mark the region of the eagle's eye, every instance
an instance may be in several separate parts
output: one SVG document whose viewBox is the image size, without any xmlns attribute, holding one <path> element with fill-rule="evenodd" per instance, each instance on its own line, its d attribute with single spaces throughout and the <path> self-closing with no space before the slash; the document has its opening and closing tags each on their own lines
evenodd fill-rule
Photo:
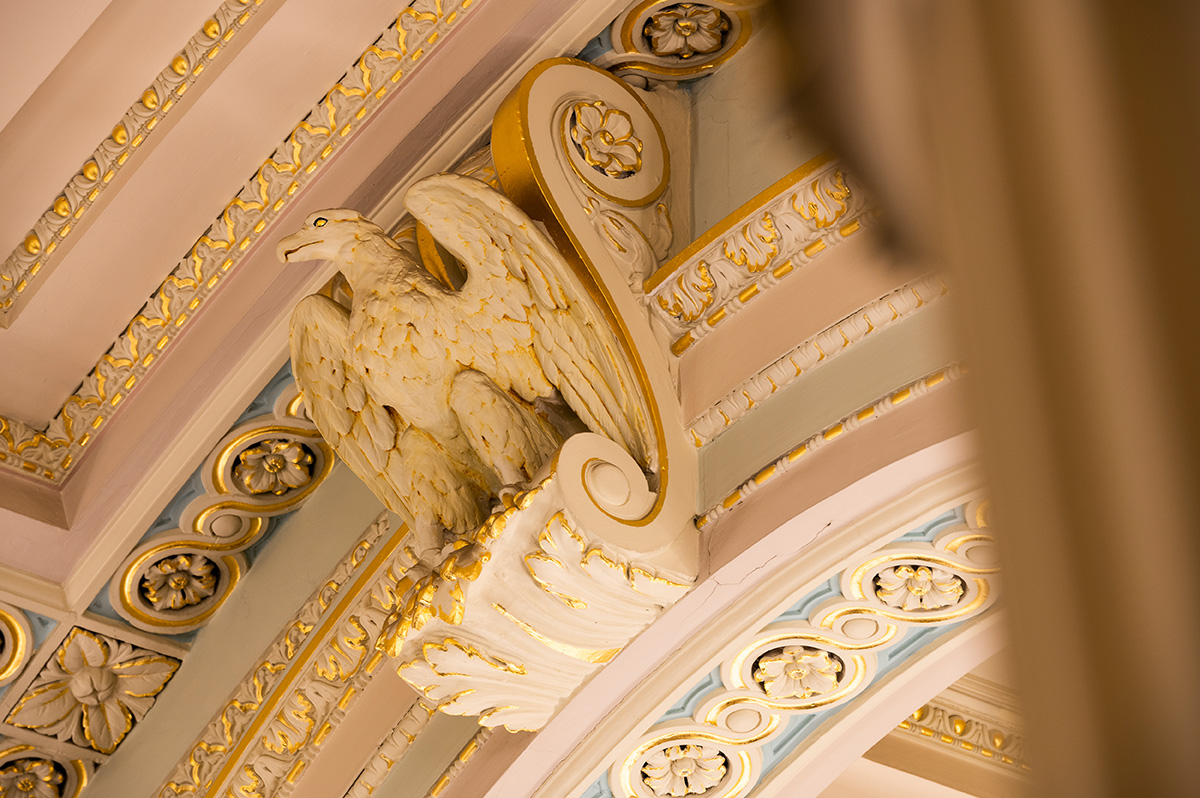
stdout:
<svg viewBox="0 0 1200 798">
<path fill-rule="evenodd" d="M 328 220 L 323 217 L 319 217 L 313 221 L 314 227 L 321 227 L 327 224 Z"/>
</svg>

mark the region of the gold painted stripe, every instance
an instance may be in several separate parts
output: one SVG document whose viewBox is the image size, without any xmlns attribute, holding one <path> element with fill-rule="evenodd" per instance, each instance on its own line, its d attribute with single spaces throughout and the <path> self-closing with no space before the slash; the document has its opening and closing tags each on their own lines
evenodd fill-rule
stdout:
<svg viewBox="0 0 1200 798">
<path fill-rule="evenodd" d="M 206 798 L 222 798 L 221 790 L 242 756 L 251 744 L 259 740 L 259 733 L 264 725 L 274 717 L 276 708 L 290 693 L 290 689 L 297 679 L 313 664 L 316 653 L 328 642 L 326 638 L 368 583 L 378 576 L 387 565 L 391 557 L 407 534 L 407 526 L 401 526 L 384 545 L 377 550 L 373 558 L 348 587 L 344 585 L 338 592 L 340 598 L 332 612 L 328 612 L 315 634 L 309 634 L 307 642 L 297 658 L 291 662 L 289 668 L 269 695 L 264 698 L 254 719 L 241 735 L 238 741 L 229 752 L 223 766 L 216 777 L 209 784 Z"/>
</svg>

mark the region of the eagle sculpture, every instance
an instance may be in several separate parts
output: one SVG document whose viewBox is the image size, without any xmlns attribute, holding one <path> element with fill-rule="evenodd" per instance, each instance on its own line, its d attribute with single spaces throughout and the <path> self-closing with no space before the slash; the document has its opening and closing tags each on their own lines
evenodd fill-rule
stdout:
<svg viewBox="0 0 1200 798">
<path fill-rule="evenodd" d="M 284 262 L 324 259 L 338 264 L 354 295 L 350 310 L 323 295 L 310 295 L 297 304 L 291 319 L 291 364 L 313 422 L 341 459 L 414 531 L 420 556 L 442 547 L 445 533 L 465 535 L 484 521 L 495 501 L 528 482 L 557 449 L 571 429 L 553 409 L 564 401 L 587 428 L 617 441 L 648 471 L 657 469 L 646 401 L 606 317 L 544 233 L 510 200 L 477 179 L 445 173 L 419 181 L 406 195 L 407 210 L 467 269 L 466 282 L 456 291 L 437 279 L 379 227 L 353 210 L 327 210 L 310 214 L 303 229 L 279 241 L 277 253 Z"/>
</svg>

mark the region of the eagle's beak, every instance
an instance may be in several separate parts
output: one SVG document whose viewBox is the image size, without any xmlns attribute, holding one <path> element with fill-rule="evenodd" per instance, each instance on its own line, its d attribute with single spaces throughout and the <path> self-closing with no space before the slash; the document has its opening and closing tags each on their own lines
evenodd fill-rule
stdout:
<svg viewBox="0 0 1200 798">
<path fill-rule="evenodd" d="M 302 250 L 309 245 L 322 243 L 325 239 L 314 239 L 312 231 L 305 229 L 285 237 L 278 242 L 276 252 L 278 259 L 282 262 L 294 262 L 298 260 L 313 259 L 303 257 Z M 296 258 L 297 253 L 302 253 Z"/>
</svg>

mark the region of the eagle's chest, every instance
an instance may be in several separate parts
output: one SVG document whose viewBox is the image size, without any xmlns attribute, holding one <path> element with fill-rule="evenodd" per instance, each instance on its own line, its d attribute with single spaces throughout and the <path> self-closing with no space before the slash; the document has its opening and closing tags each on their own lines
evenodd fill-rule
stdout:
<svg viewBox="0 0 1200 798">
<path fill-rule="evenodd" d="M 401 410 L 429 412 L 428 404 L 448 402 L 450 382 L 465 365 L 464 354 L 469 358 L 470 344 L 462 339 L 465 329 L 443 303 L 416 291 L 390 296 L 370 296 L 355 308 L 351 321 L 352 344 L 363 375 L 376 395 L 387 396 Z"/>
</svg>

